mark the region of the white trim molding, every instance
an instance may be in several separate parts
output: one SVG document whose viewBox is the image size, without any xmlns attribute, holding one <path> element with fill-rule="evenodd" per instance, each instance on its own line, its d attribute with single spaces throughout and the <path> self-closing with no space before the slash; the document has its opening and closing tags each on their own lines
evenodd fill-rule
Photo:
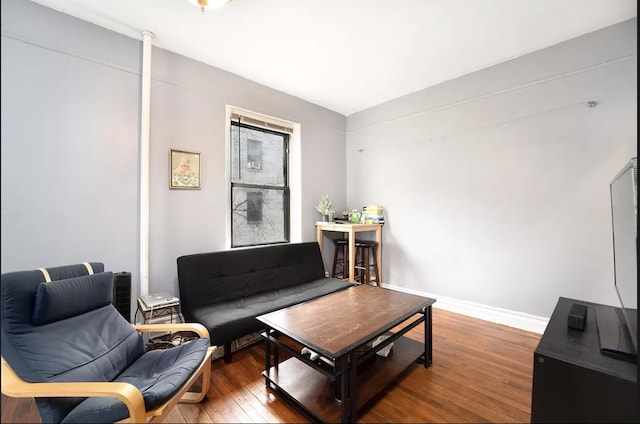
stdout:
<svg viewBox="0 0 640 424">
<path fill-rule="evenodd" d="M 230 159 L 231 153 L 230 132 L 232 116 L 239 116 L 246 117 L 252 120 L 252 125 L 262 126 L 263 128 L 272 129 L 276 126 L 281 127 L 281 131 L 290 133 L 289 146 L 288 182 L 289 188 L 289 202 L 290 230 L 289 237 L 291 243 L 297 243 L 302 241 L 302 169 L 301 124 L 233 106 L 227 104 L 225 111 L 226 115 L 225 128 L 226 137 L 225 142 L 225 243 L 226 249 L 231 249 L 231 168 Z M 243 249 L 239 247 L 233 249 Z M 256 246 L 247 246 L 251 248 Z"/>
<path fill-rule="evenodd" d="M 519 312 L 480 304 L 476 303 L 419 291 L 386 284 L 382 284 L 383 287 L 411 294 L 433 298 L 437 300 L 433 307 L 468 316 L 512 327 L 539 334 L 543 333 L 550 319 Z"/>
</svg>

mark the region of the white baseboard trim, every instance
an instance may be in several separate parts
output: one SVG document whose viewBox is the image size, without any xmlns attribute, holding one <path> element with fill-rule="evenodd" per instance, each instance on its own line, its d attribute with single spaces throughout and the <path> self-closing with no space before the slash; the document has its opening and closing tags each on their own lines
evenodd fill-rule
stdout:
<svg viewBox="0 0 640 424">
<path fill-rule="evenodd" d="M 476 303 L 405 288 L 387 284 L 382 284 L 382 287 L 407 293 L 437 299 L 433 307 L 468 316 L 512 327 L 539 334 L 543 333 L 550 319 L 520 312 L 484 305 Z"/>
</svg>

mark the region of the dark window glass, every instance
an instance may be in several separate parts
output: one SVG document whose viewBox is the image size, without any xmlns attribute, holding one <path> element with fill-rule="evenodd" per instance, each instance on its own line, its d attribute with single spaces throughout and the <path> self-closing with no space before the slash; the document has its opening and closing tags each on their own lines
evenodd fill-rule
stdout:
<svg viewBox="0 0 640 424">
<path fill-rule="evenodd" d="M 247 192 L 247 222 L 255 223 L 258 222 L 262 222 L 262 209 L 263 201 L 262 192 Z"/>
<path fill-rule="evenodd" d="M 240 247 L 289 242 L 289 189 L 287 175 L 289 134 L 249 125 L 232 120 L 230 137 L 231 143 L 231 225 L 231 247 Z"/>
<path fill-rule="evenodd" d="M 247 139 L 247 168 L 251 170 L 262 170 L 262 144 L 260 140 Z"/>
</svg>

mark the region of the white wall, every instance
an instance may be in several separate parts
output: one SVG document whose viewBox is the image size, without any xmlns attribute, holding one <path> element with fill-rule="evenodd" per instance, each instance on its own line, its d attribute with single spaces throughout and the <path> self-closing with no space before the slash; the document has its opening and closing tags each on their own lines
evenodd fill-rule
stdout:
<svg viewBox="0 0 640 424">
<path fill-rule="evenodd" d="M 632 156 L 637 155 L 637 24 L 635 19 L 442 84 L 347 117 L 347 196 L 351 207 L 373 204 L 384 205 L 386 223 L 383 230 L 383 282 L 406 290 L 549 318 L 559 296 L 616 305 L 613 283 L 612 241 L 609 193 L 609 182 Z M 598 102 L 596 109 L 585 106 L 590 99 Z"/>
</svg>

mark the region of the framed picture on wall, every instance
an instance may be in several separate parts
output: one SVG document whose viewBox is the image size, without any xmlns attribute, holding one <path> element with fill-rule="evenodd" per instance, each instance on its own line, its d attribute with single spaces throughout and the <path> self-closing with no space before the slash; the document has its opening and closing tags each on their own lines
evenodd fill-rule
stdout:
<svg viewBox="0 0 640 424">
<path fill-rule="evenodd" d="M 200 189 L 201 172 L 200 169 L 200 153 L 189 152 L 185 151 L 170 149 L 170 189 Z"/>
</svg>

